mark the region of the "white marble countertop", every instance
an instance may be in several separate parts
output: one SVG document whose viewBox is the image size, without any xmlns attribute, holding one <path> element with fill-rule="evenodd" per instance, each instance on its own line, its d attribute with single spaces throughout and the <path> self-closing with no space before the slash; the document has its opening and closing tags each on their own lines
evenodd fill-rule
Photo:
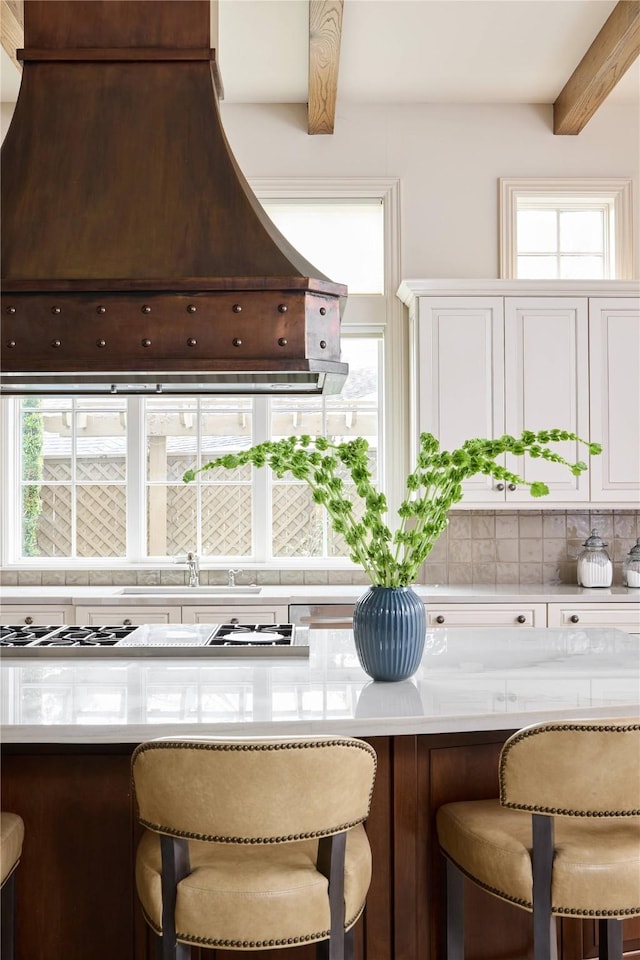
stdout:
<svg viewBox="0 0 640 960">
<path fill-rule="evenodd" d="M 259 593 L 244 593 L 166 592 L 171 589 L 164 585 L 161 591 L 151 585 L 147 593 L 124 593 L 125 586 L 68 586 L 14 586 L 0 587 L 0 621 L 1 617 L 1 604 L 34 603 L 61 603 L 75 605 L 189 605 L 274 604 L 304 604 L 313 603 L 340 604 L 353 603 L 366 589 L 366 585 L 261 585 Z M 542 603 L 567 601 L 576 602 L 640 602 L 640 590 L 621 586 L 606 588 L 583 588 L 576 585 L 539 585 L 498 584 L 465 586 L 445 585 L 417 585 L 413 588 L 427 602 L 451 603 L 518 602 L 525 601 Z"/>
<path fill-rule="evenodd" d="M 166 735 L 209 734 L 244 735 L 338 733 L 360 736 L 419 734 L 514 729 L 545 719 L 637 716 L 640 712 L 640 640 L 616 629 L 439 629 L 429 630 L 422 664 L 413 679 L 398 683 L 374 683 L 360 670 L 350 630 L 310 630 L 310 657 L 301 660 L 217 659 L 90 660 L 14 659 L 0 663 L 0 719 L 3 743 L 131 743 Z"/>
</svg>

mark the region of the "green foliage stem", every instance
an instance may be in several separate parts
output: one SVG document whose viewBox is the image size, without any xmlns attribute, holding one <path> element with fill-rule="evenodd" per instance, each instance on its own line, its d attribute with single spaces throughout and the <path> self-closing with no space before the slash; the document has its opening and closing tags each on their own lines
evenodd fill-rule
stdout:
<svg viewBox="0 0 640 960">
<path fill-rule="evenodd" d="M 38 408 L 40 401 L 36 398 L 29 398 L 24 401 L 24 405 L 27 409 L 24 414 L 22 436 L 22 459 L 23 479 L 31 482 L 23 488 L 23 556 L 39 556 L 38 539 L 38 522 L 42 509 L 42 502 L 40 492 L 40 483 L 43 472 L 43 426 L 42 415 Z"/>
<path fill-rule="evenodd" d="M 186 471 L 184 482 L 192 482 L 198 473 L 222 467 L 232 469 L 242 465 L 269 466 L 279 479 L 287 472 L 310 485 L 314 502 L 324 505 L 335 533 L 342 535 L 349 548 L 351 561 L 362 566 L 372 584 L 387 587 L 408 586 L 416 581 L 419 569 L 447 524 L 449 509 L 463 498 L 463 481 L 480 473 L 504 482 L 528 486 L 533 497 L 548 495 L 548 487 L 540 481 L 527 481 L 494 461 L 503 454 L 522 455 L 563 464 L 576 476 L 588 468 L 584 462 L 571 463 L 548 447 L 549 443 L 571 440 L 585 444 L 591 454 L 601 453 L 600 444 L 586 442 L 571 432 L 554 429 L 536 432 L 524 431 L 520 437 L 505 435 L 494 440 L 469 439 L 454 451 L 440 451 L 438 439 L 428 433 L 421 434 L 416 467 L 407 477 L 405 498 L 398 509 L 399 526 L 393 533 L 385 521 L 388 507 L 386 497 L 374 487 L 369 466 L 369 443 L 361 437 L 335 444 L 324 437 L 297 436 L 260 444 L 240 453 L 222 455 L 197 470 Z M 357 520 L 352 501 L 346 494 L 345 485 L 338 473 L 346 468 L 364 508 L 361 519 Z"/>
</svg>

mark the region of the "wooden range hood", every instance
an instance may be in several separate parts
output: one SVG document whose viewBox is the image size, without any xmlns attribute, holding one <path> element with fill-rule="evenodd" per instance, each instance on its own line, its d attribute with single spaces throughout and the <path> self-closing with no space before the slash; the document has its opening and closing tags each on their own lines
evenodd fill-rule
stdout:
<svg viewBox="0 0 640 960">
<path fill-rule="evenodd" d="M 2 150 L 2 237 L 1 388 L 3 395 L 70 393 L 334 393 L 340 390 L 349 368 L 340 361 L 340 321 L 347 290 L 319 273 L 282 236 L 267 217 L 236 164 L 223 131 L 218 108 L 218 78 L 210 42 L 209 0 L 24 0 L 23 78 L 15 113 Z"/>
</svg>

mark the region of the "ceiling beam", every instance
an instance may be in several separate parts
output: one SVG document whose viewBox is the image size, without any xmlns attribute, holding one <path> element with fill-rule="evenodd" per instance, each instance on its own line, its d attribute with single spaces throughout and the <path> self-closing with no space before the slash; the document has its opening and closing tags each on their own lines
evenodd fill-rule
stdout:
<svg viewBox="0 0 640 960">
<path fill-rule="evenodd" d="M 640 54 L 640 0 L 619 0 L 609 17 L 554 103 L 554 134 L 577 135 L 591 118 L 626 71 Z"/>
<path fill-rule="evenodd" d="M 2 47 L 20 72 L 22 71 L 22 66 L 16 57 L 16 50 L 24 47 L 23 14 L 23 0 L 0 0 L 0 31 Z"/>
<path fill-rule="evenodd" d="M 322 134 L 333 134 L 334 128 L 337 93 L 343 9 L 343 0 L 309 0 L 309 71 L 308 94 L 308 131 L 309 135 Z"/>
</svg>

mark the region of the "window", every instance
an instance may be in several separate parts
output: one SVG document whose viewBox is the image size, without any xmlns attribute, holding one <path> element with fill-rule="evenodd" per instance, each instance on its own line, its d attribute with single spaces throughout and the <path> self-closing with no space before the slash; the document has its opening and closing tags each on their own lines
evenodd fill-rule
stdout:
<svg viewBox="0 0 640 960">
<path fill-rule="evenodd" d="M 33 398 L 22 399 L 19 419 L 21 478 L 22 529 L 21 534 L 22 556 L 29 557 L 119 558 L 126 554 L 126 481 L 127 477 L 126 434 L 127 412 L 125 399 Z"/>
<path fill-rule="evenodd" d="M 313 264 L 332 280 L 346 284 L 351 294 L 384 294 L 383 204 L 366 199 L 338 203 L 331 200 L 281 200 L 262 200 L 264 208 L 283 235 Z"/>
<path fill-rule="evenodd" d="M 337 442 L 351 436 L 366 436 L 371 446 L 373 468 L 377 476 L 379 439 L 379 385 L 381 380 L 382 338 L 345 335 L 342 352 L 351 370 L 342 394 L 328 397 L 104 398 L 26 398 L 5 403 L 19 404 L 21 517 L 20 558 L 86 560 L 90 559 L 169 558 L 193 549 L 202 557 L 262 562 L 291 558 L 345 558 L 347 546 L 330 531 L 325 511 L 312 502 L 308 486 L 291 478 L 275 479 L 269 471 L 248 467 L 207 471 L 187 486 L 182 480 L 184 472 L 228 452 L 236 452 L 263 441 L 302 433 L 327 435 Z"/>
<path fill-rule="evenodd" d="M 632 271 L 631 240 L 631 180 L 516 180 L 502 179 L 501 184 L 501 277 L 506 278 L 529 279 L 630 279 Z"/>
<path fill-rule="evenodd" d="M 111 566 L 168 560 L 191 549 L 212 563 L 242 562 L 284 565 L 301 562 L 347 565 L 348 549 L 327 524 L 326 512 L 313 503 L 306 484 L 250 467 L 209 471 L 185 486 L 183 473 L 226 452 L 235 452 L 263 441 L 296 434 L 323 434 L 336 439 L 365 435 L 370 443 L 374 474 L 384 483 L 383 423 L 393 413 L 384 406 L 385 369 L 393 353 L 394 338 L 388 335 L 387 313 L 395 310 L 396 277 L 389 270 L 389 226 L 396 223 L 394 182 L 387 186 L 370 185 L 354 198 L 352 186 L 343 187 L 345 197 L 315 196 L 286 196 L 265 199 L 265 206 L 283 234 L 318 268 L 351 288 L 343 323 L 342 350 L 351 372 L 341 394 L 327 397 L 72 397 L 3 399 L 4 523 L 3 562 L 43 567 L 63 559 L 69 564 Z M 10 506 L 18 500 L 23 506 L 18 517 Z M 391 441 L 391 451 L 401 449 L 398 437 Z M 343 247 L 336 260 L 338 237 Z M 329 192 L 328 181 L 319 192 Z M 271 182 L 265 192 L 277 190 Z"/>
</svg>

